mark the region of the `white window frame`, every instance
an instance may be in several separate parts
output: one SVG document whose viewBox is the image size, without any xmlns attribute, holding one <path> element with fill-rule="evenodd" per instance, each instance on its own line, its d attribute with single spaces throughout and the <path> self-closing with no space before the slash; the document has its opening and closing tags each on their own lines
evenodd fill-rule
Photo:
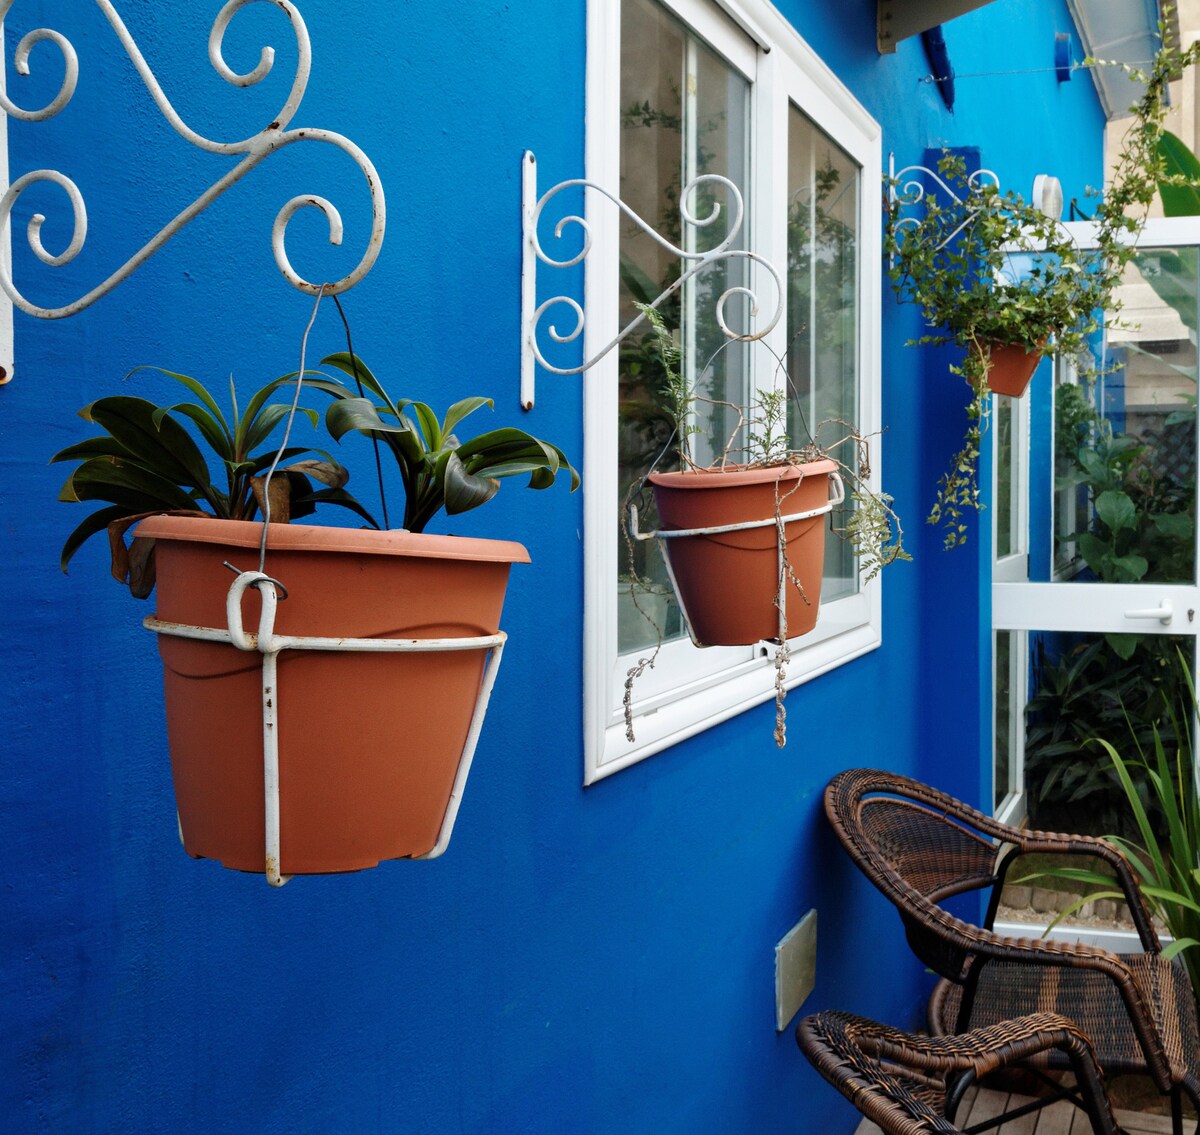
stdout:
<svg viewBox="0 0 1200 1135">
<path fill-rule="evenodd" d="M 617 484 L 618 352 L 612 352 L 584 378 L 585 450 L 584 665 L 585 785 L 594 782 L 774 697 L 774 666 L 765 647 L 697 649 L 686 639 L 665 644 L 653 671 L 645 672 L 634 688 L 636 741 L 627 741 L 621 700 L 627 668 L 647 651 L 620 657 L 617 648 L 617 573 L 622 551 L 613 535 L 618 531 L 617 502 L 625 487 Z M 658 0 L 739 70 L 752 69 L 750 229 L 742 243 L 781 267 L 786 264 L 786 223 L 788 111 L 793 102 L 860 165 L 858 288 L 859 427 L 864 435 L 880 430 L 881 198 L 882 145 L 880 127 L 767 0 Z M 615 0 L 589 0 L 587 7 L 587 83 L 586 160 L 589 180 L 615 188 L 620 182 L 620 4 Z M 822 604 L 816 630 L 794 641 L 787 685 L 791 688 L 877 648 L 883 639 L 880 582 L 877 578 L 853 595 Z M 618 322 L 619 225 L 616 210 L 598 194 L 589 193 L 584 209 L 594 238 L 585 278 L 585 357 L 591 357 L 611 339 Z M 786 354 L 786 313 L 767 341 L 781 356 Z M 757 272 L 752 280 L 767 304 L 776 302 L 769 279 Z M 878 490 L 881 463 L 879 437 L 874 438 L 872 487 Z"/>
</svg>

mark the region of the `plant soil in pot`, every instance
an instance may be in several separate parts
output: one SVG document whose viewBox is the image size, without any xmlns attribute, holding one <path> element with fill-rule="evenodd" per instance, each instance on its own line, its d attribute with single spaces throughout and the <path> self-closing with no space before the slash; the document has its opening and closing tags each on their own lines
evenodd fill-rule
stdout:
<svg viewBox="0 0 1200 1135">
<path fill-rule="evenodd" d="M 650 474 L 662 531 L 716 527 L 758 520 L 772 521 L 765 526 L 737 531 L 668 538 L 662 541 L 680 601 L 698 645 L 749 645 L 779 635 L 779 535 L 774 519 L 826 506 L 834 461 L 822 460 L 803 464 Z M 787 633 L 790 638 L 811 631 L 816 624 L 823 572 L 826 513 L 785 524 L 787 561 L 804 594 L 789 580 L 785 585 Z"/>
<path fill-rule="evenodd" d="M 1038 347 L 1028 348 L 1023 344 L 1010 344 L 994 342 L 989 345 L 989 369 L 987 375 L 988 387 L 992 393 L 1020 398 L 1026 391 L 1034 373 L 1045 355 Z"/>
<path fill-rule="evenodd" d="M 280 869 L 285 874 L 340 872 L 372 867 L 385 859 L 426 856 L 438 841 L 483 679 L 487 650 L 374 654 L 284 649 L 278 662 Z M 529 562 L 525 548 L 514 542 L 297 525 L 271 526 L 265 569 L 287 588 L 287 599 L 279 601 L 274 631 L 280 635 L 365 638 L 458 638 L 496 633 L 511 564 Z M 217 859 L 227 867 L 262 872 L 265 839 L 261 654 L 240 651 L 231 644 L 160 635 L 169 741 L 182 838 L 189 855 Z M 241 569 L 257 567 L 261 523 L 160 516 L 143 521 L 137 532 L 156 541 L 158 620 L 223 629 L 231 575 L 224 560 Z M 261 600 L 252 587 L 242 601 L 245 628 L 257 628 Z"/>
</svg>

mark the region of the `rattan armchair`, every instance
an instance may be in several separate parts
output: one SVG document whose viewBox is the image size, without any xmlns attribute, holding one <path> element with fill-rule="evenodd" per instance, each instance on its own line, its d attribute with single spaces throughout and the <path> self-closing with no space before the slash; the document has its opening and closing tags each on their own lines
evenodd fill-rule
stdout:
<svg viewBox="0 0 1200 1135">
<path fill-rule="evenodd" d="M 1067 1018 L 1052 1014 L 1035 1014 L 959 1036 L 934 1038 L 914 1036 L 863 1018 L 839 1012 L 822 1012 L 802 1019 L 795 1035 L 800 1048 L 819 1073 L 887 1135 L 946 1135 L 963 1130 L 955 1124 L 955 1110 L 968 1084 L 992 1072 L 1057 1051 L 1075 1072 L 1080 1103 L 1090 1120 L 1094 1135 L 1116 1135 L 1118 1130 L 1089 1041 Z"/>
<path fill-rule="evenodd" d="M 826 788 L 825 803 L 828 819 L 853 861 L 898 909 L 911 948 L 922 962 L 941 977 L 928 1006 L 930 1031 L 936 1035 L 956 1034 L 1035 1012 L 1056 1012 L 1074 1021 L 1090 1039 L 1106 1072 L 1145 1074 L 1171 1099 L 1175 1132 L 1182 1128 L 1181 1092 L 1200 1105 L 1197 1057 L 1200 1051 L 1194 995 L 1182 965 L 1162 957 L 1161 946 L 1130 865 L 1113 845 L 1099 839 L 1019 830 L 999 823 L 954 798 L 909 778 L 878 770 L 856 769 L 837 775 Z M 1091 855 L 1109 865 L 1124 895 L 1144 952 L 1119 955 L 1097 947 L 1038 938 L 1009 938 L 991 930 L 1006 872 L 1015 858 L 1025 853 Z M 981 927 L 954 916 L 940 904 L 952 896 L 989 889 L 992 895 Z"/>
</svg>

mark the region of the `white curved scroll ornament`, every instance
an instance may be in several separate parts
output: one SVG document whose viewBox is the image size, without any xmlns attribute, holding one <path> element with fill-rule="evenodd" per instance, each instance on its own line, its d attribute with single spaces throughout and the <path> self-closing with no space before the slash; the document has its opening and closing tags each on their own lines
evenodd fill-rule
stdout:
<svg viewBox="0 0 1200 1135">
<path fill-rule="evenodd" d="M 922 165 L 910 165 L 896 171 L 894 154 L 889 154 L 888 187 L 888 203 L 902 208 L 919 206 L 926 196 L 926 186 L 918 177 L 931 180 L 937 184 L 948 199 L 962 206 L 965 200 L 935 171 Z M 969 191 L 979 190 L 989 181 L 999 193 L 1001 184 L 996 173 L 986 168 L 980 168 L 967 175 L 966 182 Z M 937 247 L 936 251 L 947 246 L 970 222 L 974 214 L 968 212 L 961 222 Z M 919 219 L 915 216 L 901 216 L 893 223 L 893 232 L 897 234 L 902 230 L 916 225 Z"/>
<path fill-rule="evenodd" d="M 342 135 L 322 129 L 287 129 L 303 97 L 311 68 L 311 46 L 305 23 L 291 0 L 227 0 L 215 18 L 208 40 L 209 61 L 222 79 L 236 86 L 248 88 L 269 75 L 274 63 L 274 48 L 263 46 L 257 67 L 243 75 L 229 69 L 222 56 L 223 35 L 234 15 L 250 3 L 270 3 L 285 13 L 298 43 L 296 72 L 285 104 L 266 128 L 247 138 L 227 143 L 205 138 L 185 124 L 167 98 L 110 0 L 96 0 L 165 119 L 186 141 L 208 152 L 243 156 L 241 161 L 166 225 L 120 268 L 78 300 L 58 308 L 39 307 L 17 291 L 9 264 L 0 262 L 0 285 L 16 307 L 40 319 L 59 319 L 79 313 L 117 286 L 198 214 L 273 152 L 300 141 L 320 141 L 341 149 L 358 165 L 365 178 L 372 202 L 372 226 L 365 253 L 352 271 L 336 282 L 312 283 L 302 278 L 292 267 L 284 247 L 287 222 L 299 208 L 317 207 L 327 218 L 330 244 L 341 244 L 343 224 L 337 209 L 325 198 L 314 195 L 295 196 L 280 209 L 272 228 L 272 245 L 276 263 L 284 277 L 295 288 L 310 295 L 343 293 L 364 277 L 376 261 L 383 239 L 386 215 L 385 199 L 376 169 L 360 148 Z M 45 249 L 39 233 L 45 216 L 35 213 L 27 227 L 27 240 L 34 254 L 45 264 L 56 267 L 71 261 L 83 246 L 87 232 L 86 206 L 75 182 L 59 171 L 42 169 L 27 173 L 11 184 L 0 200 L 0 233 L 9 225 L 12 209 L 23 191 L 36 181 L 56 184 L 66 193 L 74 214 L 72 237 L 64 251 L 54 254 Z M 64 77 L 57 95 L 42 109 L 22 109 L 4 94 L 0 94 L 0 109 L 13 118 L 37 123 L 56 115 L 69 103 L 75 91 L 79 72 L 78 58 L 71 43 L 57 31 L 41 28 L 28 32 L 15 47 L 14 66 L 18 75 L 29 75 L 29 53 L 38 42 L 49 41 L 57 47 L 64 59 Z M 14 1 L 0 0 L 0 27 Z"/>
<path fill-rule="evenodd" d="M 586 318 L 582 305 L 571 296 L 558 294 L 538 304 L 536 284 L 538 261 L 552 268 L 570 268 L 584 261 L 592 249 L 592 231 L 586 219 L 574 214 L 564 216 L 554 225 L 553 238 L 561 241 L 569 226 L 578 226 L 583 242 L 578 252 L 559 260 L 542 249 L 538 227 L 547 204 L 561 191 L 576 187 L 588 188 L 608 199 L 635 225 L 688 267 L 649 306 L 655 309 L 698 274 L 717 261 L 743 260 L 760 264 L 774 280 L 777 302 L 769 321 L 755 331 L 738 332 L 730 327 L 726 318 L 726 306 L 735 295 L 748 298 L 751 318 L 759 316 L 758 297 L 751 288 L 740 285 L 727 289 L 716 299 L 715 316 L 722 332 L 731 340 L 757 340 L 772 332 L 782 315 L 784 293 L 780 274 L 770 262 L 756 253 L 731 248 L 742 226 L 744 211 L 741 193 L 733 182 L 721 175 L 705 174 L 690 181 L 680 194 L 680 210 L 684 226 L 699 229 L 714 224 L 723 211 L 717 202 L 706 217 L 694 216 L 687 205 L 700 186 L 721 187 L 729 196 L 731 217 L 725 238 L 708 252 L 688 252 L 662 236 L 623 201 L 603 187 L 586 179 L 572 179 L 558 183 L 539 198 L 536 185 L 536 157 L 528 150 L 522 156 L 522 211 L 523 225 L 521 406 L 528 411 L 534 406 L 536 365 L 559 375 L 582 374 L 597 363 L 647 319 L 641 312 L 598 352 L 578 366 L 564 368 L 551 364 L 544 356 L 536 339 L 543 314 L 558 304 L 566 307 L 575 321 L 572 329 L 564 334 L 552 323 L 546 332 L 557 343 L 571 343 L 584 331 Z"/>
</svg>

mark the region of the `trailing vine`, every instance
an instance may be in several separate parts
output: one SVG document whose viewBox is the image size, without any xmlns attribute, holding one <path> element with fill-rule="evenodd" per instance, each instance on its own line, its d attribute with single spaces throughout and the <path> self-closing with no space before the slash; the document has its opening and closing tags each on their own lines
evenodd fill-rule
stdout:
<svg viewBox="0 0 1200 1135">
<path fill-rule="evenodd" d="M 913 203 L 897 180 L 889 185 L 885 252 L 891 256 L 890 281 L 900 300 L 916 304 L 932 332 L 910 341 L 910 345 L 953 345 L 963 349 L 963 360 L 948 369 L 964 379 L 970 390 L 963 443 L 939 481 L 928 522 L 942 527 L 947 549 L 966 542 L 968 513 L 983 508 L 978 475 L 981 444 L 989 422 L 992 350 L 997 345 L 1020 344 L 1033 353 L 1083 355 L 1092 337 L 1118 317 L 1120 305 L 1114 294 L 1132 257 L 1160 180 L 1167 176 L 1159 149 L 1171 80 L 1200 56 L 1200 43 L 1182 51 L 1166 41 L 1166 9 L 1160 31 L 1164 42 L 1149 69 L 1089 60 L 1087 64 L 1121 66 L 1146 89 L 1136 103 L 1106 192 L 1093 190 L 1095 248 L 1081 248 L 1059 222 L 1013 191 L 1003 192 L 984 178 L 969 176 L 961 156 L 946 151 L 938 163 L 938 173 L 952 193 L 927 192 L 923 216 L 906 216 L 904 210 Z M 1014 254 L 1030 254 L 1034 266 L 1022 276 L 1015 270 Z"/>
</svg>

